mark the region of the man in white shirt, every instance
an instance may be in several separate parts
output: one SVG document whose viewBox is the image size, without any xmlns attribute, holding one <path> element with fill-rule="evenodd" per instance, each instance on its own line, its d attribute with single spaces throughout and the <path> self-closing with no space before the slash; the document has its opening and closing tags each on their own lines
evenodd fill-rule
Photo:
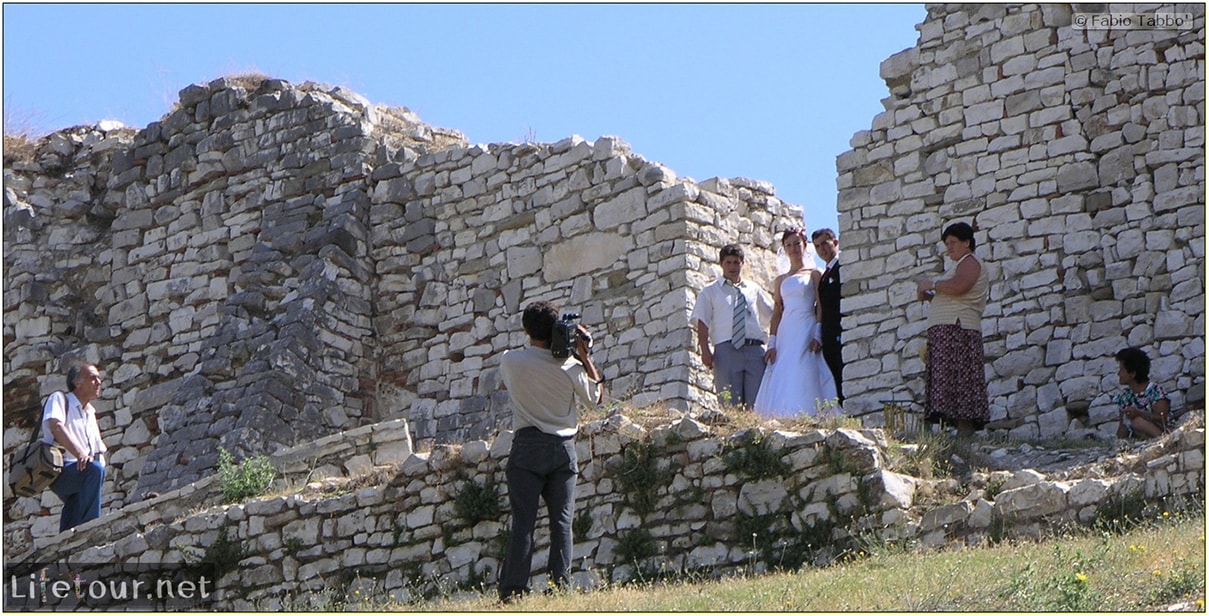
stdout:
<svg viewBox="0 0 1209 616">
<path fill-rule="evenodd" d="M 697 299 L 690 321 L 697 323 L 697 337 L 704 365 L 714 371 L 716 392 L 725 399 L 729 395 L 729 402 L 738 405 L 750 405 L 754 403 L 765 368 L 764 354 L 768 328 L 773 310 L 772 300 L 768 293 L 755 284 L 742 279 L 744 256 L 742 248 L 734 243 L 720 249 L 719 260 L 724 276 L 703 289 Z"/>
<path fill-rule="evenodd" d="M 67 393 L 57 392 L 49 397 L 44 407 L 42 425 L 44 443 L 54 442 L 64 448 L 64 467 L 59 477 L 49 487 L 63 502 L 60 526 L 61 532 L 100 517 L 101 493 L 105 475 L 104 453 L 108 450 L 102 440 L 96 417 L 96 412 L 91 402 L 99 397 L 102 379 L 97 366 L 90 364 L 77 364 L 70 367 L 67 374 Z"/>
<path fill-rule="evenodd" d="M 590 355 L 590 334 L 582 324 L 577 326 L 576 349 L 571 357 L 557 358 L 551 353 L 552 331 L 560 314 L 551 302 L 540 301 L 529 304 L 522 315 L 522 324 L 529 339 L 529 347 L 505 352 L 500 361 L 500 373 L 513 405 L 513 440 L 506 468 L 512 521 L 510 535 L 498 581 L 499 598 L 506 603 L 528 592 L 539 498 L 545 501 L 550 525 L 549 581 L 556 586 L 567 585 L 572 561 L 574 495 L 578 469 L 574 437 L 578 428 L 579 405 L 594 406 L 603 401 L 603 380 Z"/>
</svg>

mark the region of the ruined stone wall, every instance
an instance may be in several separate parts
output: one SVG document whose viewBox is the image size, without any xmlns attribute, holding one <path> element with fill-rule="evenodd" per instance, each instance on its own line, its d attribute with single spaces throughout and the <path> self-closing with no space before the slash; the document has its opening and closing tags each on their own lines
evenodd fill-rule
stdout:
<svg viewBox="0 0 1209 616">
<path fill-rule="evenodd" d="M 1102 520 L 1118 507 L 1151 499 L 1174 506 L 1204 498 L 1204 427 L 1191 424 L 1135 453 L 1094 466 L 1093 473 L 1058 481 L 1031 470 L 992 472 L 984 484 L 965 490 L 954 479 L 919 479 L 892 471 L 895 454 L 879 430 L 722 431 L 684 417 L 646 431 L 622 415 L 586 423 L 576 443 L 581 466 L 574 530 L 573 585 L 584 588 L 666 574 L 717 576 L 828 564 L 866 541 L 897 541 L 929 547 L 982 543 L 1012 537 L 1040 537 L 1061 527 Z M 508 505 L 504 468 L 512 433 L 408 456 L 406 444 L 381 441 L 383 431 L 362 429 L 326 438 L 315 454 L 325 466 L 333 456 L 379 463 L 406 454 L 403 463 L 379 467 L 375 476 L 324 481 L 240 504 L 213 506 L 217 482 L 209 479 L 153 501 L 137 503 L 69 532 L 34 539 L 8 555 L 9 572 L 23 579 L 22 564 L 80 563 L 139 564 L 152 568 L 207 560 L 231 567 L 211 588 L 209 609 L 267 610 L 315 608 L 306 597 L 408 601 L 464 587 L 477 592 L 493 589 L 507 539 Z M 548 527 L 540 523 L 535 536 L 533 588 L 545 587 L 544 563 L 549 543 Z M 310 455 L 301 447 L 276 461 L 296 477 Z M 221 560 L 220 536 L 236 547 Z M 488 511 L 496 509 L 482 518 L 468 517 L 472 511 Z M 78 564 L 73 568 L 87 579 L 93 576 Z"/>
<path fill-rule="evenodd" d="M 97 405 L 110 459 L 103 506 L 112 509 L 188 484 L 213 472 L 220 446 L 242 456 L 275 451 L 383 419 L 407 418 L 418 439 L 454 441 L 491 434 L 511 417 L 496 371 L 500 352 L 525 344 L 518 312 L 532 300 L 549 299 L 580 313 L 599 336 L 595 354 L 615 396 L 685 408 L 695 402 L 714 404 L 711 379 L 696 357 L 688 320 L 696 293 L 716 272 L 717 248 L 733 240 L 751 248 L 755 278 L 767 280 L 775 229 L 798 223 L 801 209 L 774 198 L 771 185 L 739 178 L 696 183 L 635 155 L 615 137 L 588 143 L 576 137 L 552 144 L 469 146 L 458 133 L 426 126 L 404 109 L 376 106 L 345 89 L 267 79 L 221 79 L 182 89 L 179 106 L 158 122 L 138 131 L 107 125 L 64 130 L 5 160 L 4 243 L 4 449 L 7 455 L 29 438 L 45 396 L 63 387 L 62 370 L 68 360 L 82 358 L 98 364 L 107 380 Z M 52 494 L 6 507 L 9 521 L 44 514 L 58 506 Z"/>
<path fill-rule="evenodd" d="M 670 169 L 632 154 L 625 143 L 607 136 L 591 144 L 575 136 L 553 144 L 496 144 L 454 149 L 412 157 L 377 168 L 373 174 L 371 222 L 378 316 L 375 326 L 381 351 L 380 383 L 383 416 L 408 416 L 419 439 L 453 434 L 477 438 L 509 425 L 508 394 L 501 389 L 497 369 L 500 351 L 528 344 L 518 315 L 534 300 L 553 300 L 565 311 L 576 311 L 595 334 L 593 357 L 609 383 L 610 394 L 641 406 L 661 400 L 683 411 L 690 403 L 715 404 L 711 378 L 700 364 L 688 320 L 697 292 L 715 277 L 718 248 L 729 242 L 742 242 L 754 254 L 750 268 L 757 280 L 770 277 L 775 228 L 798 224 L 802 211 L 773 197 L 771 185 L 743 179 L 696 182 L 678 178 Z"/>
<path fill-rule="evenodd" d="M 1204 404 L 1205 333 L 1205 30 L 1203 5 L 1146 5 L 1146 12 L 1194 12 L 1192 28 L 1165 30 L 1079 30 L 1071 27 L 1072 11 L 1136 12 L 1135 5 L 1008 4 L 988 5 L 930 4 L 917 46 L 890 57 L 880 69 L 891 93 L 869 130 L 854 135 L 851 149 L 837 158 L 840 226 L 845 258 L 844 310 L 847 412 L 864 415 L 879 411 L 885 399 L 922 399 L 927 308 L 915 300 L 914 281 L 940 274 L 947 265 L 940 243 L 941 229 L 955 221 L 976 222 L 977 255 L 991 267 L 992 285 L 983 325 L 993 427 L 1019 438 L 1056 436 L 1081 423 L 1107 434 L 1115 430 L 1116 410 L 1104 392 L 1117 389 L 1117 366 L 1111 355 L 1127 345 L 1143 347 L 1153 359 L 1152 378 L 1168 390 L 1176 410 Z"/>
<path fill-rule="evenodd" d="M 372 398 L 360 384 L 374 377 L 373 354 L 359 344 L 370 336 L 369 283 L 364 236 L 368 213 L 365 162 L 375 147 L 350 95 L 292 88 L 269 79 L 252 92 L 226 80 L 183 89 L 179 108 L 136 134 L 80 130 L 81 139 L 68 139 L 51 169 L 42 158 L 7 170 L 6 212 L 19 224 L 5 226 L 6 292 L 5 407 L 22 409 L 62 386 L 60 358 L 66 353 L 97 362 L 109 381 L 98 405 L 112 466 L 105 501 L 119 504 L 149 490 L 166 490 L 197 478 L 214 466 L 219 445 L 239 455 L 272 451 L 373 418 Z M 67 192 L 83 171 L 92 191 Z M 10 421 L 35 422 L 36 412 L 7 414 Z"/>
</svg>

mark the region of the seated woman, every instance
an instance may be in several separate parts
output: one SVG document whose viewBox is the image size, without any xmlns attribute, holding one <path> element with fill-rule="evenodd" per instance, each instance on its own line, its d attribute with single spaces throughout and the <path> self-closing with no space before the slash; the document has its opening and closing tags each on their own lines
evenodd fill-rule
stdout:
<svg viewBox="0 0 1209 616">
<path fill-rule="evenodd" d="M 1120 421 L 1117 431 L 1117 438 L 1126 438 L 1139 433 L 1147 438 L 1157 437 L 1167 430 L 1170 401 L 1161 386 L 1149 380 L 1150 359 L 1143 350 L 1136 348 L 1127 348 L 1118 352 L 1115 357 L 1119 364 L 1119 381 L 1126 388 L 1113 398 L 1120 410 Z"/>
</svg>

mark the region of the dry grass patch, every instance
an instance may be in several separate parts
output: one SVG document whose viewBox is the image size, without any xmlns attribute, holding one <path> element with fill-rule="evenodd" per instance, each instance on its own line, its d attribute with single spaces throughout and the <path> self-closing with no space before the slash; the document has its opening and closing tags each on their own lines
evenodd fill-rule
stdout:
<svg viewBox="0 0 1209 616">
<path fill-rule="evenodd" d="M 34 161 L 37 145 L 37 143 L 25 134 L 11 135 L 6 132 L 3 137 L 3 164 L 6 166 L 16 163 L 29 163 Z"/>
<path fill-rule="evenodd" d="M 603 406 L 585 411 L 581 416 L 580 425 L 603 419 L 615 414 L 623 415 L 648 432 L 684 418 L 691 418 L 708 426 L 717 434 L 724 437 L 754 428 L 792 432 L 803 432 L 812 430 L 859 429 L 863 427 L 859 419 L 831 412 L 826 412 L 817 417 L 803 416 L 788 418 L 762 418 L 749 408 L 725 404 L 720 410 L 709 410 L 702 412 L 688 412 L 672 408 L 665 401 L 639 407 L 620 401 L 614 401 Z"/>
<path fill-rule="evenodd" d="M 1124 534 L 1080 530 L 1042 542 L 1006 542 L 997 546 L 915 553 L 897 547 L 873 545 L 852 559 L 827 568 L 716 580 L 704 578 L 615 586 L 593 591 L 567 591 L 547 596 L 533 595 L 503 607 L 491 595 L 448 597 L 412 605 L 354 606 L 358 609 L 400 609 L 430 611 L 489 611 L 578 612 L 589 606 L 592 611 L 755 612 L 784 611 L 838 612 L 857 611 L 1154 611 L 1174 607 L 1203 612 L 1205 595 L 1205 536 L 1203 512 L 1163 518 Z"/>
</svg>

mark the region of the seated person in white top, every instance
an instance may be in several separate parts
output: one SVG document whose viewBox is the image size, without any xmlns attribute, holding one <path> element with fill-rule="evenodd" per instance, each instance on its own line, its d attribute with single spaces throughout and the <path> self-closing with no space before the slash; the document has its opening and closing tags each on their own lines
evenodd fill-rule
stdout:
<svg viewBox="0 0 1209 616">
<path fill-rule="evenodd" d="M 764 347 L 767 341 L 766 333 L 773 314 L 773 302 L 768 293 L 757 285 L 742 279 L 744 256 L 742 248 L 735 244 L 728 244 L 720 250 L 719 260 L 724 276 L 703 289 L 697 299 L 690 321 L 696 323 L 698 342 L 704 365 L 714 372 L 716 392 L 720 395 L 729 391 L 729 402 L 739 405 L 750 405 L 754 403 L 765 370 Z"/>
</svg>

